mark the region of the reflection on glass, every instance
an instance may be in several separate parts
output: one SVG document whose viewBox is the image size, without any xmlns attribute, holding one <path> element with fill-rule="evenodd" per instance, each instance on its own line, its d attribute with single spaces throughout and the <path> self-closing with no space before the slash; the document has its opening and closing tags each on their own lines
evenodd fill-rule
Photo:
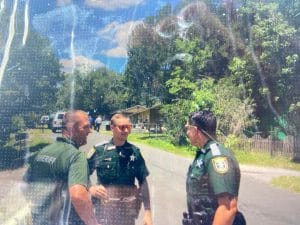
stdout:
<svg viewBox="0 0 300 225">
<path fill-rule="evenodd" d="M 259 164 L 256 156 L 252 159 L 248 154 L 245 160 L 242 155 L 262 151 L 267 157 L 272 156 L 270 166 L 274 166 L 273 157 L 282 157 L 285 167 L 299 169 L 297 162 L 300 158 L 299 141 L 300 122 L 299 61 L 300 3 L 296 0 L 251 1 L 247 0 L 208 0 L 199 1 L 179 0 L 112 0 L 108 1 L 92 0 L 0 0 L 0 180 L 1 184 L 0 199 L 0 224 L 28 224 L 30 207 L 22 195 L 22 177 L 32 153 L 53 142 L 60 132 L 52 133 L 55 113 L 72 109 L 83 109 L 94 120 L 99 114 L 103 120 L 100 129 L 101 136 L 92 138 L 82 150 L 87 152 L 95 144 L 108 138 L 101 132 L 110 130 L 109 119 L 114 112 L 125 111 L 133 122 L 132 133 L 143 135 L 143 140 L 162 139 L 175 145 L 190 148 L 184 128 L 188 114 L 199 109 L 210 109 L 218 116 L 217 132 L 220 140 L 234 150 L 241 164 L 250 163 Z M 154 155 L 145 156 L 146 161 L 154 162 L 150 170 L 152 177 L 149 182 L 153 196 L 152 204 L 155 224 L 181 224 L 182 212 L 186 209 L 184 181 L 186 165 L 178 163 L 178 172 L 173 162 L 178 162 L 172 157 L 167 164 L 164 154 L 153 160 Z M 246 186 L 242 181 L 240 203 L 250 224 L 258 223 L 258 219 L 275 224 L 297 224 L 299 217 L 295 216 L 290 219 L 276 217 L 276 210 L 266 203 L 261 211 L 270 210 L 263 214 L 255 209 L 254 201 L 249 196 L 248 184 L 257 184 L 241 168 L 246 178 Z M 289 204 L 279 199 L 278 205 L 286 206 L 286 214 L 299 215 L 293 211 L 300 208 L 292 200 Z M 257 201 L 266 202 L 264 195 Z M 276 167 L 283 166 L 274 162 Z M 171 192 L 170 197 L 164 192 Z M 100 134 L 93 132 L 91 136 Z"/>
</svg>

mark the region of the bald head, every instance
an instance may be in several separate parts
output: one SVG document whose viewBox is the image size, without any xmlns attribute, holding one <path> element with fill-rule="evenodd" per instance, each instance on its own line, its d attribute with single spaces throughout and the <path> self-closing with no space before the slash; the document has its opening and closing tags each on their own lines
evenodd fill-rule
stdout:
<svg viewBox="0 0 300 225">
<path fill-rule="evenodd" d="M 74 110 L 72 111 L 68 111 L 65 115 L 63 121 L 63 129 L 65 130 L 69 130 L 67 129 L 72 128 L 78 125 L 79 122 L 84 119 L 84 118 L 88 120 L 88 116 L 87 116 L 86 112 L 85 112 L 81 110 Z"/>
<path fill-rule="evenodd" d="M 90 129 L 89 123 L 88 116 L 84 111 L 80 110 L 74 110 L 66 113 L 63 120 L 63 136 L 72 140 L 79 147 L 86 144 L 88 134 L 91 132 Z"/>
</svg>

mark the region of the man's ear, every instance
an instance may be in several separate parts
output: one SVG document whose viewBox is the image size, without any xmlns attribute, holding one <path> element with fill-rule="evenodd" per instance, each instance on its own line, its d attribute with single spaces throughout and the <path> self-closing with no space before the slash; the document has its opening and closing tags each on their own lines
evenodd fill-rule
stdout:
<svg viewBox="0 0 300 225">
<path fill-rule="evenodd" d="M 197 128 L 197 134 L 201 136 L 206 136 L 202 131 L 201 129 Z"/>
</svg>

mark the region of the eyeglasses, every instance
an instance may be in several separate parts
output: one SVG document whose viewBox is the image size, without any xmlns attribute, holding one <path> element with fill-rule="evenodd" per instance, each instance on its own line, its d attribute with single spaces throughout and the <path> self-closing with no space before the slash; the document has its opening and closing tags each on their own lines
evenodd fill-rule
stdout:
<svg viewBox="0 0 300 225">
<path fill-rule="evenodd" d="M 132 125 L 113 125 L 116 127 L 120 130 L 123 131 L 127 130 L 126 129 L 130 131 L 132 129 Z"/>
</svg>

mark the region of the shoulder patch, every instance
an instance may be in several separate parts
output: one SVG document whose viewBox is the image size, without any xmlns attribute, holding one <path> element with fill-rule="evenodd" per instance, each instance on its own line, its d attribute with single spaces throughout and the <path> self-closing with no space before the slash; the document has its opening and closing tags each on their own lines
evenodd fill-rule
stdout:
<svg viewBox="0 0 300 225">
<path fill-rule="evenodd" d="M 223 174 L 227 172 L 228 172 L 228 161 L 226 157 L 214 157 L 216 158 L 212 158 L 212 162 L 214 170 L 218 173 Z"/>
<path fill-rule="evenodd" d="M 213 156 L 217 156 L 221 155 L 221 153 L 219 148 L 217 144 L 218 143 L 212 143 L 210 146 L 211 152 L 212 150 L 212 154 Z"/>
<path fill-rule="evenodd" d="M 91 159 L 94 154 L 95 154 L 96 150 L 96 149 L 94 146 L 92 149 L 88 151 L 86 157 L 88 158 L 86 159 Z"/>
</svg>

